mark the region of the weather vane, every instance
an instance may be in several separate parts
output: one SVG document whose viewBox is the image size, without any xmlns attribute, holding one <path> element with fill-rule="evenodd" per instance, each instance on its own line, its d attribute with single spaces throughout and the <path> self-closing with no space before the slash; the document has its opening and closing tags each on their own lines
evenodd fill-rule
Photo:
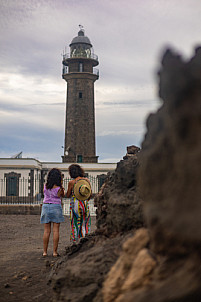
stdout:
<svg viewBox="0 0 201 302">
<path fill-rule="evenodd" d="M 83 30 L 84 27 L 80 24 L 79 26 L 80 30 Z"/>
</svg>

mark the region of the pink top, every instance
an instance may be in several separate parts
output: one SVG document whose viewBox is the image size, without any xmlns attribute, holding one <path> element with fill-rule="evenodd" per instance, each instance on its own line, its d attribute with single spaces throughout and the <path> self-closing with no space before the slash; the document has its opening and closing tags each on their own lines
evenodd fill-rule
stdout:
<svg viewBox="0 0 201 302">
<path fill-rule="evenodd" d="M 58 187 L 50 189 L 46 189 L 46 187 L 44 184 L 44 198 L 43 203 L 61 204 L 61 197 L 58 197 L 57 195 L 60 188 L 61 187 Z"/>
</svg>

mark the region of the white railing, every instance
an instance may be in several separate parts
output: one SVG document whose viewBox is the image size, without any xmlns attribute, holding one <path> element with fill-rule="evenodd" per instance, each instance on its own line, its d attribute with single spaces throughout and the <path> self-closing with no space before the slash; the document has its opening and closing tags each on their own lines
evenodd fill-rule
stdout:
<svg viewBox="0 0 201 302">
<path fill-rule="evenodd" d="M 71 54 L 67 53 L 63 55 L 63 60 L 65 60 L 71 58 L 87 58 L 92 59 L 98 61 L 98 56 L 96 54 L 92 53 L 82 52 L 84 53 L 79 52 L 81 53 L 77 53 Z"/>
<path fill-rule="evenodd" d="M 64 66 L 63 64 L 62 72 L 62 76 L 69 73 L 68 66 Z M 99 69 L 95 68 L 93 68 L 93 74 L 97 75 L 99 78 Z M 78 73 L 87 73 L 84 71 L 79 72 L 81 71 L 79 71 L 75 71 Z"/>
</svg>

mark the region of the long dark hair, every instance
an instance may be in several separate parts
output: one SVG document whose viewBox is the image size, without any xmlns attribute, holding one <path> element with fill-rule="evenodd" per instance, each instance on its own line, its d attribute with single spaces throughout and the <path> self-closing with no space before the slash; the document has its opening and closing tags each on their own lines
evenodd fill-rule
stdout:
<svg viewBox="0 0 201 302">
<path fill-rule="evenodd" d="M 82 167 L 77 164 L 73 164 L 69 166 L 69 173 L 71 177 L 72 178 L 76 178 L 80 176 L 80 177 L 84 177 L 84 171 Z"/>
<path fill-rule="evenodd" d="M 47 177 L 46 188 L 48 189 L 52 189 L 54 185 L 61 187 L 62 187 L 62 175 L 60 170 L 56 168 L 54 168 L 50 170 Z"/>
</svg>

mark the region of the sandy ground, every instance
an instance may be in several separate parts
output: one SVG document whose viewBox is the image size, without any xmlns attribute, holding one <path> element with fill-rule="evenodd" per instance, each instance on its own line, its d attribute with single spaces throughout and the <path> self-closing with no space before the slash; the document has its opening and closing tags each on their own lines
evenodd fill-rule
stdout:
<svg viewBox="0 0 201 302">
<path fill-rule="evenodd" d="M 24 301 L 28 302 L 31 301 L 52 302 L 52 289 L 47 283 L 49 274 L 53 265 L 58 260 L 52 257 L 52 234 L 51 234 L 47 258 L 42 258 L 42 247 L 43 227 L 40 223 L 40 216 L 36 215 L 0 215 L 0 302 L 8 301 Z M 60 225 L 60 239 L 58 252 L 63 256 L 65 253 L 65 249 L 70 243 L 70 222 L 69 217 L 65 217 L 65 222 Z M 95 228 L 95 222 L 96 218 L 92 216 L 92 232 Z"/>
</svg>

